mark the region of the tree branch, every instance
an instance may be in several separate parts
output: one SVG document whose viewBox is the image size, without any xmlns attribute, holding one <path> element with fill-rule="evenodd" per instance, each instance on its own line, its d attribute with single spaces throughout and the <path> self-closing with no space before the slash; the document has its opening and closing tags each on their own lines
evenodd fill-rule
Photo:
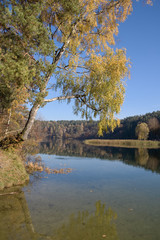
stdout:
<svg viewBox="0 0 160 240">
<path fill-rule="evenodd" d="M 77 74 L 86 74 L 89 73 L 89 68 L 86 67 L 85 66 L 76 66 L 76 65 L 73 65 L 71 66 L 72 68 L 81 68 L 81 69 L 85 69 L 86 71 L 82 71 L 80 72 L 80 71 L 75 71 L 74 69 L 72 71 L 74 71 L 75 73 L 77 73 Z M 69 65 L 63 67 L 57 66 L 57 68 L 61 69 L 62 70 L 68 71 L 68 69 L 67 68 L 69 67 Z M 87 71 L 88 70 L 88 71 Z"/>
<path fill-rule="evenodd" d="M 69 96 L 65 96 L 57 97 L 50 99 L 44 99 L 44 102 L 52 102 L 58 100 L 64 100 L 76 98 L 80 100 L 79 101 L 83 102 L 87 107 L 97 112 L 101 111 L 103 108 L 97 108 L 89 103 L 87 103 L 86 99 L 83 98 L 87 96 L 85 94 L 81 95 L 77 94 L 75 95 Z"/>
<path fill-rule="evenodd" d="M 84 100 L 81 96 L 80 98 L 80 102 L 81 101 L 89 108 L 97 112 L 101 111 L 103 108 L 97 108 L 89 103 L 88 104 L 85 98 Z"/>
<path fill-rule="evenodd" d="M 124 2 L 124 0 L 119 0 L 115 2 L 114 0 L 110 0 L 112 1 L 108 3 L 104 9 L 97 12 L 96 14 L 97 16 L 104 13 L 106 11 L 111 10 L 109 9 L 114 8 L 118 6 L 118 4 L 119 6 L 121 2 Z"/>
<path fill-rule="evenodd" d="M 58 100 L 64 100 L 69 99 L 78 98 L 81 96 L 79 95 L 73 95 L 71 96 L 63 96 L 57 97 L 50 99 L 44 99 L 44 102 L 52 102 Z"/>
</svg>

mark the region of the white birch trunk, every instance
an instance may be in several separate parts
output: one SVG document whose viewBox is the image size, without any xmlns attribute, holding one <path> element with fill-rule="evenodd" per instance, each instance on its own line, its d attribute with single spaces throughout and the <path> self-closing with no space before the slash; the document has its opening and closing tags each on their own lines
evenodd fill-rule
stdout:
<svg viewBox="0 0 160 240">
<path fill-rule="evenodd" d="M 38 104 L 34 104 L 29 113 L 28 119 L 26 123 L 24 128 L 21 133 L 22 139 L 25 140 L 27 139 L 33 125 L 36 117 L 37 112 L 40 107 L 40 105 Z"/>
</svg>

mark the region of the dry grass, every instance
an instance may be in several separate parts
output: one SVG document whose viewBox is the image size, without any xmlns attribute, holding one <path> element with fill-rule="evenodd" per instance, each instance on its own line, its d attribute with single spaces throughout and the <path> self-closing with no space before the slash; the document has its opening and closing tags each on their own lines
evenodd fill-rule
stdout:
<svg viewBox="0 0 160 240">
<path fill-rule="evenodd" d="M 2 189 L 6 187 L 11 187 L 11 186 L 24 184 L 25 182 L 29 180 L 29 177 L 25 169 L 24 164 L 20 156 L 19 157 L 19 153 L 10 149 L 11 150 L 5 151 L 0 150 L 0 189 Z"/>
<path fill-rule="evenodd" d="M 42 165 L 41 165 L 37 163 L 31 162 L 29 162 L 25 164 L 26 170 L 28 173 L 33 173 L 31 172 L 37 171 L 42 172 L 44 170 Z"/>
<path fill-rule="evenodd" d="M 60 169 L 54 169 L 53 172 L 55 174 L 65 174 L 73 172 L 72 171 L 72 169 L 70 168 L 62 168 Z"/>
<path fill-rule="evenodd" d="M 45 166 L 46 165 L 42 164 L 41 158 L 42 157 L 38 156 L 33 159 L 27 162 L 25 166 L 26 167 L 26 171 L 29 173 L 37 172 L 41 172 L 43 171 L 47 173 L 48 174 L 65 174 L 73 172 L 71 168 L 67 168 L 53 169 L 50 168 Z"/>
<path fill-rule="evenodd" d="M 85 140 L 84 143 L 89 145 L 100 146 L 106 146 L 117 147 L 134 148 L 160 148 L 160 141 L 156 141 L 142 140 L 131 140 L 125 139 L 127 140 L 115 139 L 102 139 L 104 140 L 98 139 L 92 139 L 90 140 Z"/>
</svg>

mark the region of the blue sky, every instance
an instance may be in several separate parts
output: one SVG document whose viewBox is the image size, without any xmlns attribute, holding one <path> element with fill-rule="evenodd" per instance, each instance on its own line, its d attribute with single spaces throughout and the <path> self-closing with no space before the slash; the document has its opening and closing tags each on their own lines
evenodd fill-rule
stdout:
<svg viewBox="0 0 160 240">
<path fill-rule="evenodd" d="M 124 103 L 118 116 L 121 119 L 130 116 L 138 115 L 142 115 L 146 113 L 155 111 L 160 110 L 160 0 L 153 0 L 153 6 L 148 6 L 144 4 L 142 0 L 139 2 L 135 2 L 133 6 L 133 11 L 132 13 L 125 22 L 120 24 L 116 47 L 121 49 L 122 47 L 127 49 L 127 55 L 130 59 L 132 64 L 131 72 L 131 76 L 130 80 L 127 80 L 126 91 Z M 68 104 L 64 102 L 61 103 L 57 102 L 53 102 L 47 104 L 44 108 L 40 109 L 38 113 L 38 118 L 45 120 L 77 120 L 81 119 L 81 116 L 75 116 L 73 113 L 72 103 Z"/>
</svg>

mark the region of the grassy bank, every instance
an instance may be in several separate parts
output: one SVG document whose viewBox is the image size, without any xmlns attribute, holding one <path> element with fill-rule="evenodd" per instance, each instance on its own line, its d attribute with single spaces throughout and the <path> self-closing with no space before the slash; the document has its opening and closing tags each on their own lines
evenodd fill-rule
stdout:
<svg viewBox="0 0 160 240">
<path fill-rule="evenodd" d="M 85 144 L 97 146 L 106 146 L 117 147 L 134 148 L 160 148 L 160 141 L 156 141 L 140 140 L 128 140 L 112 139 L 107 139 L 103 140 L 99 139 L 93 139 L 89 140 L 84 140 Z"/>
<path fill-rule="evenodd" d="M 6 187 L 10 187 L 12 186 L 24 184 L 25 182 L 29 180 L 29 176 L 26 172 L 22 159 L 17 151 L 11 149 L 6 151 L 0 150 L 0 190 L 1 190 Z"/>
</svg>

